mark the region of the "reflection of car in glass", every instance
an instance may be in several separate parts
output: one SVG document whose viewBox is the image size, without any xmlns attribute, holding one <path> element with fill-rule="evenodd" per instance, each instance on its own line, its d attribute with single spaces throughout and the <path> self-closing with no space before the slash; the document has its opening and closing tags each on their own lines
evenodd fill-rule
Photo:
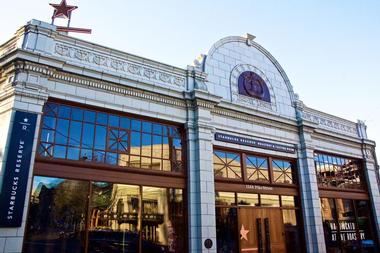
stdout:
<svg viewBox="0 0 380 253">
<path fill-rule="evenodd" d="M 96 230 L 92 231 L 89 231 L 89 252 L 94 253 L 107 252 L 138 252 L 138 247 L 139 237 L 138 233 L 129 231 L 123 231 L 101 230 Z M 142 245 L 144 252 L 155 253 L 167 253 L 168 251 L 167 246 L 159 245 L 151 241 L 143 240 Z"/>
</svg>

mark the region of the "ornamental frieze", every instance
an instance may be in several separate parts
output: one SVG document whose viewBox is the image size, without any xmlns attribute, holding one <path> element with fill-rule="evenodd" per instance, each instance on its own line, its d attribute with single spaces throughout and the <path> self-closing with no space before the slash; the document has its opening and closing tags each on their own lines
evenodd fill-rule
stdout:
<svg viewBox="0 0 380 253">
<path fill-rule="evenodd" d="M 150 81 L 154 80 L 167 85 L 181 87 L 185 87 L 186 80 L 185 77 L 180 76 L 176 75 L 166 72 L 147 67 L 137 63 L 134 63 L 119 59 L 102 55 L 100 54 L 70 46 L 59 43 L 56 43 L 55 48 L 55 54 L 65 57 L 74 59 L 82 62 L 96 65 L 100 67 L 104 67 L 112 69 L 112 70 L 126 73 L 140 79 L 142 78 Z"/>
<path fill-rule="evenodd" d="M 352 122 L 352 125 L 345 124 L 341 122 L 339 122 L 324 118 L 322 116 L 318 115 L 308 112 L 303 112 L 302 117 L 303 119 L 308 120 L 328 129 L 330 129 L 334 131 L 338 130 L 338 131 L 347 133 L 348 134 L 357 137 L 358 133 L 357 134 L 356 124 Z"/>
<path fill-rule="evenodd" d="M 103 90 L 109 92 L 113 92 L 122 95 L 149 100 L 156 102 L 162 103 L 183 108 L 186 108 L 186 103 L 181 99 L 160 95 L 151 92 L 143 91 L 133 88 L 125 86 L 117 85 L 107 82 L 76 75 L 65 72 L 60 71 L 53 68 L 28 62 L 20 62 L 15 66 L 17 71 L 24 70 L 41 74 L 46 75 L 50 79 L 57 81 L 62 81 L 66 82 L 87 88 L 94 88 Z"/>
</svg>

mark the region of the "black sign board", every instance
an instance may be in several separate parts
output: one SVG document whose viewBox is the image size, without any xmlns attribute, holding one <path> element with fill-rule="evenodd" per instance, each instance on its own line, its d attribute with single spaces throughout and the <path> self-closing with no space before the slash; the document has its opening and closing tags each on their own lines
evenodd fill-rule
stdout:
<svg viewBox="0 0 380 253">
<path fill-rule="evenodd" d="M 289 153 L 295 153 L 295 146 L 291 144 L 287 145 L 285 145 L 274 143 L 258 140 L 247 138 L 221 133 L 215 133 L 215 140 L 232 143 L 242 145 L 250 146 L 265 149 Z"/>
<path fill-rule="evenodd" d="M 18 111 L 15 111 L 14 120 L 11 129 L 11 136 L 8 144 L 9 146 L 4 169 L 4 174 L 0 197 L 0 227 L 20 227 L 21 225 L 26 191 L 30 164 L 37 117 L 37 114 Z"/>
</svg>

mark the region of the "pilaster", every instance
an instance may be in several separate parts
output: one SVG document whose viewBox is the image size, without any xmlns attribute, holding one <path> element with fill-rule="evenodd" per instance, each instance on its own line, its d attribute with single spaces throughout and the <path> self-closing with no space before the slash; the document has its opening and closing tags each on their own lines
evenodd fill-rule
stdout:
<svg viewBox="0 0 380 253">
<path fill-rule="evenodd" d="M 18 253 L 22 251 L 24 232 L 26 223 L 29 198 L 33 172 L 34 162 L 37 146 L 37 142 L 41 116 L 43 106 L 48 97 L 46 91 L 35 85 L 24 81 L 23 73 L 18 73 L 11 71 L 9 71 L 5 82 L 0 87 L 0 164 L 0 186 L 2 185 L 6 162 L 11 132 L 14 121 L 14 116 L 16 111 L 22 111 L 37 114 L 37 121 L 33 141 L 31 160 L 29 167 L 29 172 L 23 212 L 22 223 L 21 227 L 11 228 L 0 228 L 0 253 Z"/>
<path fill-rule="evenodd" d="M 300 143 L 300 147 L 298 148 L 299 166 L 299 176 L 301 199 L 302 210 L 304 226 L 304 231 L 306 247 L 307 252 L 312 253 L 321 253 L 326 252 L 324 233 L 322 220 L 321 209 L 315 166 L 314 159 L 314 148 L 312 140 L 312 134 L 314 130 L 315 124 L 311 122 L 307 122 L 302 119 L 303 104 L 300 100 L 296 104 L 297 115 L 299 127 Z"/>
<path fill-rule="evenodd" d="M 363 121 L 358 121 L 357 125 L 359 137 L 362 139 L 362 149 L 364 170 L 364 174 L 369 195 L 371 200 L 370 203 L 374 220 L 374 226 L 376 231 L 377 239 L 378 244 L 380 244 L 380 198 L 379 175 L 379 170 L 378 172 L 375 150 L 375 142 L 368 140 L 366 130 L 366 126 Z"/>
<path fill-rule="evenodd" d="M 212 153 L 213 128 L 211 125 L 211 109 L 216 100 L 210 102 L 210 98 L 202 96 L 208 93 L 196 89 L 191 95 L 188 106 L 187 136 L 188 150 L 188 196 L 189 230 L 189 252 L 199 252 L 216 253 L 216 246 L 215 193 Z M 204 242 L 209 239 L 213 242 L 211 248 L 207 249 Z"/>
</svg>

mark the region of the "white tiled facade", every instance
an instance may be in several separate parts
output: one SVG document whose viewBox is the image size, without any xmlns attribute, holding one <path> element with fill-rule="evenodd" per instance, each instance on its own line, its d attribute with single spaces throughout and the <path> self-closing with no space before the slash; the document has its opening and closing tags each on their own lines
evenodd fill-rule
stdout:
<svg viewBox="0 0 380 253">
<path fill-rule="evenodd" d="M 206 55 L 199 57 L 192 66 L 182 69 L 77 39 L 57 32 L 54 26 L 34 19 L 17 31 L 14 37 L 0 47 L 0 185 L 3 177 L 9 130 L 15 109 L 41 114 L 44 103 L 50 98 L 55 98 L 178 123 L 185 126 L 187 139 L 188 175 L 188 252 L 216 253 L 215 204 L 215 194 L 212 152 L 214 145 L 266 154 L 298 159 L 298 168 L 305 242 L 307 252 L 326 252 L 318 189 L 314 161 L 315 150 L 362 159 L 366 162 L 365 172 L 378 236 L 380 232 L 380 199 L 377 167 L 374 151 L 375 143 L 367 138 L 365 126 L 362 122 L 355 123 L 306 107 L 295 93 L 283 69 L 270 53 L 254 41 L 254 36 L 224 38 L 214 44 Z M 241 145 L 225 143 L 213 139 L 215 131 L 240 136 L 296 145 L 297 151 L 294 155 Z M 270 92 L 271 103 L 240 95 L 237 91 L 237 78 L 242 72 L 252 70 L 265 80 Z M 11 253 L 21 252 L 29 198 L 25 202 L 23 225 L 19 228 L 0 228 L 0 252 Z M 37 124 L 28 188 L 30 189 L 39 125 Z M 206 249 L 203 242 L 208 238 L 213 241 L 212 249 Z"/>
</svg>

